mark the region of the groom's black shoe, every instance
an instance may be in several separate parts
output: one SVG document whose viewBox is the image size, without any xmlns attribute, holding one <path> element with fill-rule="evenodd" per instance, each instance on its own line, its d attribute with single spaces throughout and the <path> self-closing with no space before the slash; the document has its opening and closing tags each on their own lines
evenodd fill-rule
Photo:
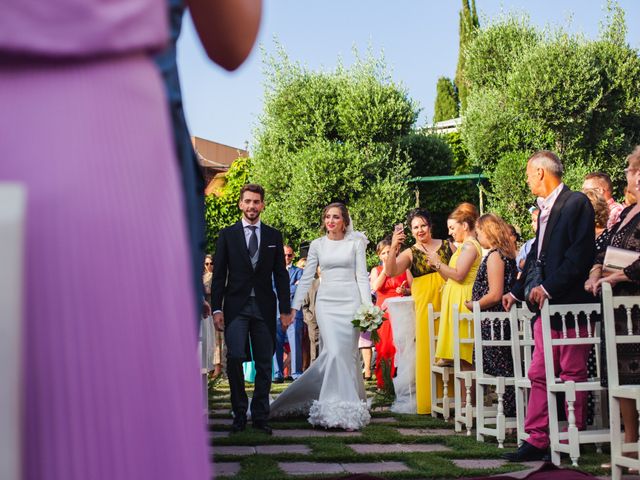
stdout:
<svg viewBox="0 0 640 480">
<path fill-rule="evenodd" d="M 272 427 L 268 425 L 266 421 L 264 420 L 256 420 L 254 421 L 253 422 L 253 429 L 261 431 L 264 433 L 268 435 L 272 435 Z"/>
<path fill-rule="evenodd" d="M 516 462 L 533 461 L 544 460 L 547 455 L 548 457 L 548 449 L 540 449 L 532 445 L 525 441 L 521 445 L 516 452 L 506 453 L 502 457 L 511 462 Z"/>
<path fill-rule="evenodd" d="M 231 433 L 236 433 L 244 431 L 246 427 L 246 423 L 247 423 L 246 417 L 235 417 L 233 421 L 231 428 Z"/>
</svg>

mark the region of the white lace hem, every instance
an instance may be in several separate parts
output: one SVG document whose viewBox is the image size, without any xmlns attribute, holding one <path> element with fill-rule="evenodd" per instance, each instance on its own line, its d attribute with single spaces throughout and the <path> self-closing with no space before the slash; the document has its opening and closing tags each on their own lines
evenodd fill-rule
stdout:
<svg viewBox="0 0 640 480">
<path fill-rule="evenodd" d="M 344 401 L 322 402 L 314 400 L 310 408 L 308 420 L 310 424 L 330 428 L 338 428 L 359 430 L 370 422 L 370 415 L 366 401 L 352 402 Z"/>
</svg>

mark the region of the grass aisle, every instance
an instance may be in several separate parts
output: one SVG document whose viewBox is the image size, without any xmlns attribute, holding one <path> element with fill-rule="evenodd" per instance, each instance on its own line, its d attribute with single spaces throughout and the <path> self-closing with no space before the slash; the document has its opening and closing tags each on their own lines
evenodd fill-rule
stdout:
<svg viewBox="0 0 640 480">
<path fill-rule="evenodd" d="M 349 434 L 336 430 L 329 436 L 310 436 L 316 433 L 326 434 L 326 429 L 315 429 L 302 417 L 271 421 L 274 430 L 283 436 L 270 436 L 252 431 L 249 423 L 246 431 L 229 436 L 231 414 L 228 385 L 226 381 L 218 381 L 210 384 L 209 399 L 211 440 L 217 478 L 240 480 L 305 478 L 305 475 L 292 475 L 285 473 L 281 466 L 295 462 L 319 462 L 321 466 L 307 465 L 309 472 L 307 478 L 337 477 L 352 472 L 369 472 L 373 475 L 391 479 L 429 479 L 469 477 L 510 472 L 532 467 L 531 465 L 503 464 L 500 460 L 504 450 L 499 450 L 496 443 L 489 438 L 486 443 L 478 443 L 474 436 L 468 437 L 463 433 L 455 434 L 452 424 L 430 416 L 393 414 L 378 405 L 372 412 L 372 422 L 359 433 Z M 599 467 L 601 463 L 608 461 L 608 455 L 595 453 L 595 449 L 586 447 L 586 451 L 580 459 L 580 469 L 599 475 L 605 474 Z M 368 394 L 374 398 L 374 405 L 385 402 L 375 394 L 375 383 L 369 383 Z M 430 430 L 417 435 L 402 435 L 398 429 Z M 272 396 L 282 392 L 289 384 L 272 386 Z M 378 469 L 392 467 L 405 470 L 380 473 Z M 376 453 L 357 453 L 351 446 L 361 451 L 377 449 Z M 515 446 L 514 439 L 508 439 L 507 451 Z M 246 384 L 248 396 L 252 395 L 252 384 Z M 305 464 L 295 463 L 294 468 L 299 466 L 305 472 Z M 319 473 L 323 468 L 333 473 Z"/>
</svg>

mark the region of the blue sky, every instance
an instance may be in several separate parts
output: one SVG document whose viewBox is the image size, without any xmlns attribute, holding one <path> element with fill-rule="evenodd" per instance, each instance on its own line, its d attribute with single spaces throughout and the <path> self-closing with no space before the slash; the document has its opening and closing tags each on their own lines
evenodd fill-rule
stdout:
<svg viewBox="0 0 640 480">
<path fill-rule="evenodd" d="M 253 142 L 253 132 L 262 109 L 263 81 L 261 48 L 273 53 L 276 37 L 291 59 L 305 64 L 312 69 L 333 70 L 340 57 L 347 66 L 353 62 L 352 50 L 355 46 L 363 54 L 370 45 L 377 56 L 382 51 L 394 80 L 403 84 L 422 109 L 417 125 L 423 125 L 431 120 L 437 79 L 442 75 L 454 77 L 458 52 L 458 13 L 462 3 L 458 0 L 359 0 L 263 0 L 263 17 L 257 44 L 247 61 L 236 72 L 226 72 L 207 59 L 199 43 L 189 17 L 185 18 L 182 35 L 178 45 L 178 58 L 187 120 L 193 135 L 241 148 Z M 534 25 L 561 25 L 573 32 L 580 32 L 591 38 L 597 37 L 604 14 L 605 0 L 477 0 L 481 26 L 504 12 L 527 13 Z M 635 48 L 640 48 L 640 31 L 632 20 L 640 18 L 640 3 L 636 0 L 619 0 L 626 13 L 629 43 Z"/>
</svg>

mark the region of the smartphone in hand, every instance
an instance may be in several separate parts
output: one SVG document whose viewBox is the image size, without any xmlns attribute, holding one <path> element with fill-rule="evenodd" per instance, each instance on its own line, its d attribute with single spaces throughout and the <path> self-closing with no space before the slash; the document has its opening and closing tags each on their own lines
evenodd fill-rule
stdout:
<svg viewBox="0 0 640 480">
<path fill-rule="evenodd" d="M 397 223 L 394 228 L 394 232 L 404 231 L 404 227 L 403 223 Z"/>
</svg>

